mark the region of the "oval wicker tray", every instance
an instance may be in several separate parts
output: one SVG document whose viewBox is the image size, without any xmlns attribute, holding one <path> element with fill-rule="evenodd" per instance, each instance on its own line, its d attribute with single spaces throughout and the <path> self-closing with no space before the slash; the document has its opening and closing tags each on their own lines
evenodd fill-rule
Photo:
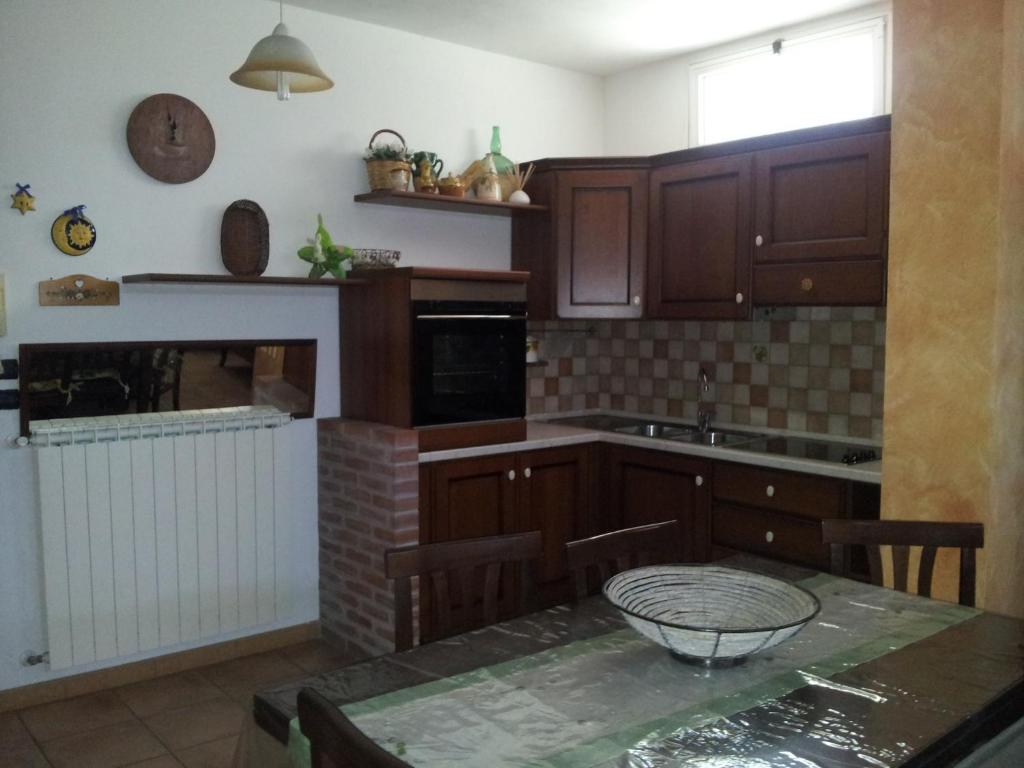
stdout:
<svg viewBox="0 0 1024 768">
<path fill-rule="evenodd" d="M 260 205 L 253 201 L 243 199 L 234 202 L 228 206 L 222 218 L 221 235 L 222 260 L 229 273 L 238 276 L 248 276 L 261 275 L 267 267 L 269 259 L 269 226 L 267 217 Z"/>
</svg>

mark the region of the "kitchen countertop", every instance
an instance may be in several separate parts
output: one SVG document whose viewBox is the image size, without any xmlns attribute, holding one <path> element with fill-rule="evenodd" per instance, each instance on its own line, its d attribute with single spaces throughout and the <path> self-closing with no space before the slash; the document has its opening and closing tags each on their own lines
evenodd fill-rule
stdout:
<svg viewBox="0 0 1024 768">
<path fill-rule="evenodd" d="M 419 453 L 419 462 L 426 463 L 597 442 L 625 445 L 775 469 L 805 473 L 875 484 L 881 483 L 881 460 L 852 465 L 764 453 L 758 453 L 722 446 L 707 446 L 662 439 L 546 423 L 546 420 L 575 416 L 605 414 L 669 423 L 691 423 L 684 420 L 638 414 L 595 410 L 543 415 L 544 422 L 535 416 L 528 419 L 526 440 L 521 441 Z M 860 439 L 757 427 L 716 424 L 715 429 L 735 429 L 767 435 L 780 435 L 838 442 L 877 448 L 877 443 Z"/>
</svg>

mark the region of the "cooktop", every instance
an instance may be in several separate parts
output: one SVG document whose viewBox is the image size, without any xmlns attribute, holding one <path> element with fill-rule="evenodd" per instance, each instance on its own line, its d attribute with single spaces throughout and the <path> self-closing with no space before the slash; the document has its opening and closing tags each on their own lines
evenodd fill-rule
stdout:
<svg viewBox="0 0 1024 768">
<path fill-rule="evenodd" d="M 848 464 L 859 464 L 881 459 L 881 448 L 783 436 L 771 436 L 729 446 L 736 450 L 782 455 L 798 458 Z"/>
</svg>

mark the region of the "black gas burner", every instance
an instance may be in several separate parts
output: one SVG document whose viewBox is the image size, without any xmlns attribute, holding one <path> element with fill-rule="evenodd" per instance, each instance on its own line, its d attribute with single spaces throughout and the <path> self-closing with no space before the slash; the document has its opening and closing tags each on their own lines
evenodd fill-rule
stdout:
<svg viewBox="0 0 1024 768">
<path fill-rule="evenodd" d="M 881 459 L 881 449 L 847 444 L 791 437 L 778 436 L 765 438 L 731 446 L 735 449 L 761 453 L 765 453 L 851 465 L 875 461 Z"/>
</svg>

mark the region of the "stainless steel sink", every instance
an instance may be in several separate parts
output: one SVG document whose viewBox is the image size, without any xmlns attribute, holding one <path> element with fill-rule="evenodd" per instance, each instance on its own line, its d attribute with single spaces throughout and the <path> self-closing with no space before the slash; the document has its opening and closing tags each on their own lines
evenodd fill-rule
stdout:
<svg viewBox="0 0 1024 768">
<path fill-rule="evenodd" d="M 711 430 L 703 433 L 696 431 L 671 437 L 674 440 L 712 446 L 726 446 L 749 442 L 760 439 L 761 435 L 753 433 Z"/>
<path fill-rule="evenodd" d="M 694 431 L 693 428 L 674 424 L 665 424 L 652 422 L 648 423 L 630 425 L 619 427 L 614 429 L 615 432 L 654 438 L 675 439 L 683 435 L 690 434 Z"/>
</svg>

